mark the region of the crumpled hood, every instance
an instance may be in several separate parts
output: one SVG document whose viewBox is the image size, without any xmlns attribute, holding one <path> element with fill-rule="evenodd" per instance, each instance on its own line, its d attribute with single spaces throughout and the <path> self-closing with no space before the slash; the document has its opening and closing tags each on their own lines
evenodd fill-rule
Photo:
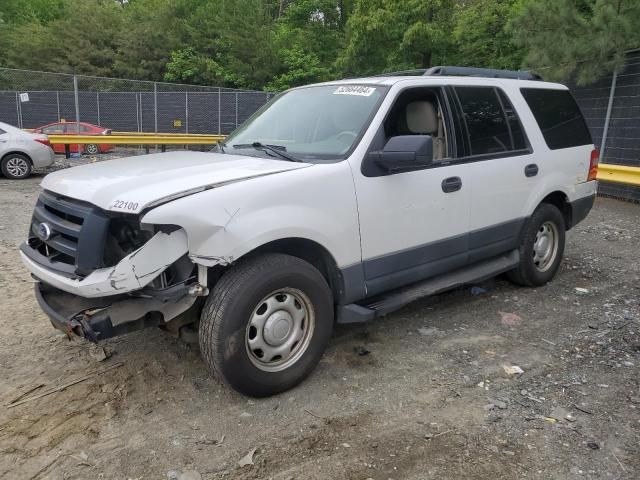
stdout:
<svg viewBox="0 0 640 480">
<path fill-rule="evenodd" d="M 41 185 L 45 189 L 72 198 L 85 201 L 107 210 L 131 213 L 138 213 L 148 206 L 186 194 L 200 191 L 203 187 L 212 188 L 222 184 L 312 166 L 308 164 L 228 154 L 177 151 L 164 153 L 130 157 L 80 166 L 55 172 L 46 176 Z"/>
</svg>

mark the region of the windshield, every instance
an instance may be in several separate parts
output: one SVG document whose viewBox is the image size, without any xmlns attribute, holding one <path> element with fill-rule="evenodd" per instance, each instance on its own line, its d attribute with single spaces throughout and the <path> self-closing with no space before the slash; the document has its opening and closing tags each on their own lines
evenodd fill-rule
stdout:
<svg viewBox="0 0 640 480">
<path fill-rule="evenodd" d="M 292 157 L 306 161 L 343 159 L 350 151 L 365 129 L 386 91 L 385 86 L 353 85 L 332 85 L 311 87 L 288 91 L 274 99 L 226 139 L 223 147 L 226 152 L 250 154 L 247 150 L 252 150 L 252 155 L 273 156 L 273 148 L 287 153 Z M 272 147 L 271 151 L 255 148 L 257 144 Z"/>
</svg>

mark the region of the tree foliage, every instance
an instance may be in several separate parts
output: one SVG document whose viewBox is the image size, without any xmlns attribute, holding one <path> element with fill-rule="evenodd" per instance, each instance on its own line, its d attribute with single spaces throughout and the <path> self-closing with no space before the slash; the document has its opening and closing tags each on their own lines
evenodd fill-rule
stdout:
<svg viewBox="0 0 640 480">
<path fill-rule="evenodd" d="M 456 64 L 489 68 L 512 69 L 520 68 L 524 51 L 520 46 L 515 44 L 509 25 L 520 13 L 520 0 L 476 0 L 470 2 L 458 3 L 455 9 L 452 34 L 455 44 L 453 56 Z"/>
<path fill-rule="evenodd" d="M 148 80 L 279 90 L 316 81 L 447 64 L 501 68 L 533 67 L 551 79 L 564 79 L 574 74 L 582 84 L 621 65 L 625 49 L 640 46 L 640 0 L 86 0 L 0 0 L 0 66 Z"/>
<path fill-rule="evenodd" d="M 511 23 L 515 41 L 525 50 L 524 64 L 539 71 L 548 79 L 563 80 L 572 76 L 581 84 L 587 84 L 621 66 L 624 62 L 624 51 L 640 45 L 640 2 L 636 0 L 580 0 L 568 1 L 546 0 L 529 0 L 524 3 L 521 14 Z"/>
</svg>

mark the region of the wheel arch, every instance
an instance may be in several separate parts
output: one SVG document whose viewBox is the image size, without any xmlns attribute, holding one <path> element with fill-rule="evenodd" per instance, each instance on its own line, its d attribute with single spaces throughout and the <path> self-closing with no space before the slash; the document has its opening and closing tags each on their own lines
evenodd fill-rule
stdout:
<svg viewBox="0 0 640 480">
<path fill-rule="evenodd" d="M 27 153 L 23 151 L 17 150 L 12 150 L 8 152 L 4 153 L 0 159 L 0 161 L 2 161 L 6 158 L 11 155 L 17 154 L 26 157 L 29 162 L 30 162 L 32 167 L 34 166 L 33 161 L 30 155 Z"/>
<path fill-rule="evenodd" d="M 289 237 L 270 241 L 255 248 L 241 257 L 242 258 L 268 253 L 280 253 L 296 257 L 309 263 L 319 270 L 327 282 L 332 292 L 335 302 L 344 295 L 344 284 L 341 272 L 337 265 L 336 261 L 328 249 L 317 242 L 306 238 L 298 237 Z"/>
<path fill-rule="evenodd" d="M 559 209 L 563 216 L 565 223 L 565 230 L 569 230 L 572 226 L 572 211 L 568 196 L 564 191 L 557 190 L 548 194 L 539 202 L 540 204 L 545 203 L 550 204 L 554 206 Z"/>
</svg>

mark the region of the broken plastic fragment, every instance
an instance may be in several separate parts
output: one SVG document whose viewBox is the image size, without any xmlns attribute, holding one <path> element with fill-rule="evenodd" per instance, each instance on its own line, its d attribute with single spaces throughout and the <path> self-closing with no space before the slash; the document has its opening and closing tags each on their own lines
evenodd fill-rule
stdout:
<svg viewBox="0 0 640 480">
<path fill-rule="evenodd" d="M 254 465 L 253 457 L 257 449 L 253 448 L 242 458 L 238 461 L 238 466 L 243 467 L 249 465 Z"/>
<path fill-rule="evenodd" d="M 503 365 L 504 370 L 508 375 L 523 374 L 524 372 L 521 367 L 514 365 L 513 366 Z"/>
</svg>

